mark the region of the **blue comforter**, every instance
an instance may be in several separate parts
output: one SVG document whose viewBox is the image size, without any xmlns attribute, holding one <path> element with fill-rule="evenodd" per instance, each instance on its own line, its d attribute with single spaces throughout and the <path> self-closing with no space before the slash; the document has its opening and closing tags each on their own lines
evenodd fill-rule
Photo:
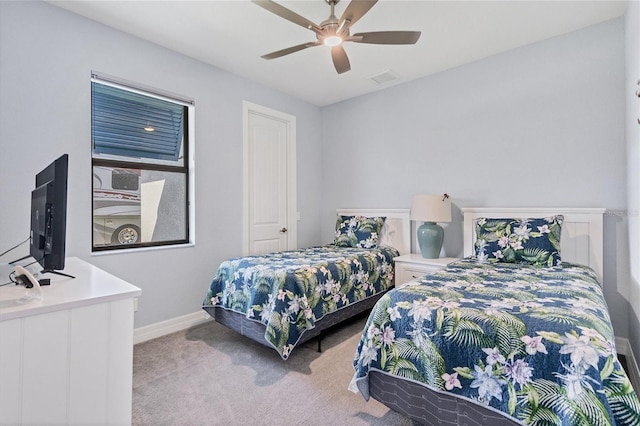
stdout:
<svg viewBox="0 0 640 426">
<path fill-rule="evenodd" d="M 606 304 L 595 272 L 584 266 L 564 263 L 561 267 L 546 268 L 507 263 L 487 264 L 468 258 L 450 264 L 446 269 L 390 291 L 378 301 L 369 318 L 355 355 L 355 382 L 365 399 L 369 398 L 367 374 L 373 369 L 422 383 L 433 390 L 453 394 L 489 407 L 524 424 L 549 425 L 636 425 L 640 424 L 640 403 L 616 355 L 613 332 Z"/>
<path fill-rule="evenodd" d="M 332 245 L 231 259 L 222 263 L 218 269 L 203 302 L 203 307 L 214 306 L 244 314 L 248 318 L 266 324 L 265 338 L 283 358 L 287 358 L 304 332 L 314 327 L 316 321 L 328 314 L 389 289 L 394 285 L 393 258 L 399 255 L 395 248 L 383 246 L 372 249 L 337 247 Z"/>
</svg>

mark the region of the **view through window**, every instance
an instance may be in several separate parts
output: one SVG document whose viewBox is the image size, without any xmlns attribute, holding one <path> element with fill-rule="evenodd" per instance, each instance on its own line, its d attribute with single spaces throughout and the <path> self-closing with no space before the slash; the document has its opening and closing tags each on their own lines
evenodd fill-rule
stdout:
<svg viewBox="0 0 640 426">
<path fill-rule="evenodd" d="M 190 143 L 189 118 L 193 111 L 193 104 L 127 85 L 119 84 L 93 76 L 92 81 L 92 149 L 93 190 L 93 251 L 189 243 L 189 172 L 188 151 Z"/>
</svg>

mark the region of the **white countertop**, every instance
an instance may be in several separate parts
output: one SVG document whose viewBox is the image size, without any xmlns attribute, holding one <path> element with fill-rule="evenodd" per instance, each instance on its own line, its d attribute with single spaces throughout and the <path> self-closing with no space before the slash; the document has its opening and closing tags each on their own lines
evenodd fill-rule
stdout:
<svg viewBox="0 0 640 426">
<path fill-rule="evenodd" d="M 51 284 L 47 286 L 42 286 L 43 296 L 42 301 L 31 301 L 27 303 L 21 303 L 25 295 L 29 290 L 22 286 L 16 285 L 8 285 L 0 287 L 0 322 L 18 318 L 116 300 L 139 297 L 141 293 L 141 289 L 78 258 L 72 257 L 66 259 L 64 273 L 74 276 L 76 278 L 71 278 L 50 273 L 44 274 L 38 278 L 51 278 Z M 2 264 L 0 268 L 0 282 L 9 282 L 9 273 L 14 270 L 12 265 Z"/>
</svg>

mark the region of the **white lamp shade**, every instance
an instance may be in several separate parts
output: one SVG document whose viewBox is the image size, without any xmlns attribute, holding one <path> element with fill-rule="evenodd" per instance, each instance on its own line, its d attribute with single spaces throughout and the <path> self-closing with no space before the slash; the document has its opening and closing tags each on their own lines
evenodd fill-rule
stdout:
<svg viewBox="0 0 640 426">
<path fill-rule="evenodd" d="M 451 203 L 449 197 L 441 194 L 439 195 L 414 195 L 410 215 L 410 219 L 414 221 L 431 222 L 451 222 Z"/>
</svg>

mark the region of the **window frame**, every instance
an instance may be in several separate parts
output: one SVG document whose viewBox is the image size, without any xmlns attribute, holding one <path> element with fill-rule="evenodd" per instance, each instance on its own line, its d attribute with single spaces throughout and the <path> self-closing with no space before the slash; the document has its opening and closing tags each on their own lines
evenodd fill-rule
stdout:
<svg viewBox="0 0 640 426">
<path fill-rule="evenodd" d="M 116 244 L 96 245 L 93 229 L 94 225 L 94 189 L 92 183 L 91 196 L 91 218 L 92 225 L 91 250 L 92 254 L 97 254 L 118 251 L 135 251 L 153 248 L 169 248 L 194 244 L 194 220 L 193 201 L 195 192 L 193 188 L 194 176 L 194 160 L 192 155 L 195 106 L 194 101 L 180 96 L 108 76 L 91 73 L 91 84 L 96 83 L 106 85 L 181 105 L 183 108 L 182 139 L 182 164 L 178 165 L 167 164 L 164 160 L 146 158 L 142 161 L 136 161 L 136 157 L 129 157 L 131 160 L 122 160 L 118 158 L 128 158 L 124 156 L 115 156 L 100 154 L 96 157 L 94 151 L 93 119 L 94 115 L 93 100 L 91 107 L 91 164 L 92 174 L 95 167 L 104 167 L 145 170 L 174 173 L 184 175 L 184 238 L 158 241 L 140 242 L 129 244 Z"/>
</svg>

